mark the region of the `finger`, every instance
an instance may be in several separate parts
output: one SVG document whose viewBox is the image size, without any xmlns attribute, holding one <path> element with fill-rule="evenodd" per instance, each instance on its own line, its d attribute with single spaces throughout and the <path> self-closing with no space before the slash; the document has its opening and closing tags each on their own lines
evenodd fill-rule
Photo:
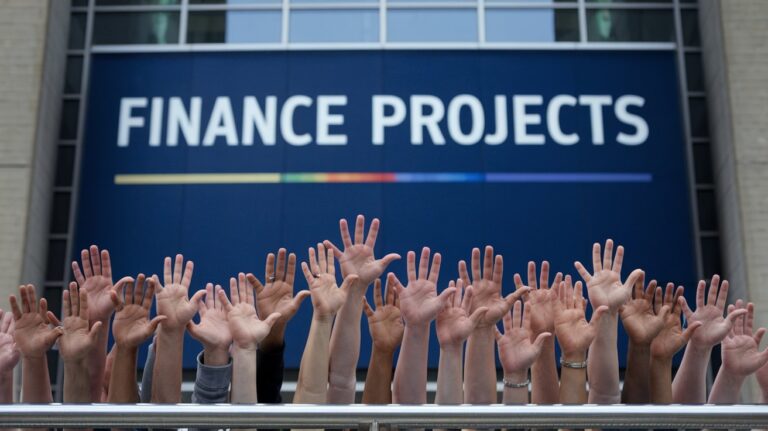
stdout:
<svg viewBox="0 0 768 431">
<path fill-rule="evenodd" d="M 10 295 L 9 297 L 9 301 L 14 319 L 17 320 L 21 318 L 22 316 L 22 312 L 20 308 L 19 303 L 15 295 Z"/>
<path fill-rule="evenodd" d="M 527 285 L 533 289 L 538 289 L 538 286 L 536 278 L 536 265 L 534 261 L 529 261 L 527 267 Z"/>
<path fill-rule="evenodd" d="M 102 275 L 101 267 L 100 254 L 98 247 L 95 245 L 91 245 L 89 255 L 90 253 L 90 259 L 93 272 L 94 275 Z"/>
<path fill-rule="evenodd" d="M 378 309 L 384 305 L 383 302 L 382 297 L 381 286 L 381 282 L 378 278 L 374 282 L 373 297 L 375 306 Z"/>
<path fill-rule="evenodd" d="M 658 286 L 657 285 L 653 292 L 654 294 L 653 307 L 654 313 L 659 314 L 660 311 L 664 303 L 662 300 L 662 288 Z"/>
<path fill-rule="evenodd" d="M 471 284 L 467 267 L 466 261 L 462 260 L 460 260 L 458 264 L 458 268 L 459 276 L 462 280 L 466 286 Z"/>
<path fill-rule="evenodd" d="M 292 307 L 294 310 L 298 310 L 301 305 L 303 301 L 311 295 L 310 291 L 306 290 L 302 290 L 298 292 L 297 292 L 292 301 Z"/>
<path fill-rule="evenodd" d="M 578 261 L 577 260 L 574 264 L 574 265 L 577 271 L 584 281 L 588 283 L 591 279 L 591 276 L 584 266 Z"/>
<path fill-rule="evenodd" d="M 166 257 L 164 260 L 164 286 L 168 285 L 173 283 L 172 268 L 172 262 L 170 257 Z"/>
<path fill-rule="evenodd" d="M 438 298 L 443 307 L 444 307 L 448 304 L 452 297 L 450 296 L 455 294 L 456 292 L 456 288 L 454 287 L 449 287 L 444 290 L 438 295 Z"/>
<path fill-rule="evenodd" d="M 534 345 L 537 349 L 541 349 L 543 346 L 544 342 L 552 336 L 553 335 L 549 332 L 544 332 L 540 334 L 539 334 L 534 341 Z"/>
<path fill-rule="evenodd" d="M 428 275 L 428 271 L 430 254 L 430 249 L 427 247 L 423 247 L 420 257 L 417 278 L 426 280 Z"/>
<path fill-rule="evenodd" d="M 63 336 L 63 329 L 60 327 L 58 327 L 44 335 L 44 343 L 49 346 L 53 344 L 62 334 Z"/>
<path fill-rule="evenodd" d="M 323 241 L 323 243 L 326 248 L 330 248 L 334 251 L 334 255 L 337 259 L 341 257 L 343 253 L 342 252 L 339 248 L 334 245 L 331 241 L 327 240 Z"/>
<path fill-rule="evenodd" d="M 613 269 L 612 267 L 613 272 L 614 272 L 620 275 L 622 267 L 624 255 L 624 247 L 622 246 L 618 246 L 613 264 Z"/>
<path fill-rule="evenodd" d="M 62 305 L 63 303 L 62 310 L 63 316 L 64 318 L 68 317 L 72 315 L 71 302 L 71 290 L 67 289 L 63 289 L 62 298 Z"/>
<path fill-rule="evenodd" d="M 594 310 L 590 320 L 590 326 L 597 326 L 604 315 L 608 312 L 609 308 L 608 306 L 603 305 Z"/>
<path fill-rule="evenodd" d="M 86 280 L 81 271 L 79 264 L 75 261 L 73 261 L 71 267 L 72 265 L 73 276 L 74 274 L 75 279 L 79 285 L 83 285 L 84 284 Z"/>
<path fill-rule="evenodd" d="M 286 259 L 287 251 L 285 248 L 279 248 L 277 255 L 277 260 L 275 274 L 276 280 L 285 280 Z"/>
<path fill-rule="evenodd" d="M 511 312 L 507 312 L 503 314 L 502 320 L 502 324 L 504 329 L 504 333 L 508 334 L 515 328 L 521 325 L 520 317 L 521 319 L 521 306 L 519 301 L 516 301 L 512 308 Z"/>
<path fill-rule="evenodd" d="M 402 295 L 404 288 L 404 287 L 397 277 L 396 277 L 394 273 L 390 272 L 389 274 L 388 272 L 388 277 L 387 284 L 393 286 L 395 289 L 397 295 L 400 296 Z"/>
<path fill-rule="evenodd" d="M 316 244 L 317 249 L 318 263 L 320 273 L 328 273 L 327 264 L 327 255 L 324 246 L 320 243 Z"/>
<path fill-rule="evenodd" d="M 186 264 L 181 282 L 182 286 L 183 286 L 188 290 L 191 284 L 191 281 L 194 269 L 194 265 L 193 261 L 189 260 Z"/>
<path fill-rule="evenodd" d="M 268 285 L 275 276 L 275 261 L 276 259 L 274 253 L 268 253 L 265 264 L 265 279 Z"/>
<path fill-rule="evenodd" d="M 217 294 L 217 298 L 218 300 L 222 305 L 225 311 L 225 312 L 229 313 L 232 309 L 233 308 L 232 303 L 231 303 L 223 289 L 219 289 L 217 288 L 216 290 Z M 230 295 L 231 297 L 233 294 L 231 290 Z"/>
<path fill-rule="evenodd" d="M 31 307 L 28 294 L 27 288 L 26 284 L 19 287 L 19 293 L 21 302 L 22 312 L 24 314 L 31 312 Z"/>
<path fill-rule="evenodd" d="M 229 289 L 230 287 L 230 297 L 233 305 L 236 305 L 240 303 L 240 297 L 237 286 L 236 281 L 234 278 L 230 278 Z"/>
<path fill-rule="evenodd" d="M 644 271 L 640 269 L 635 269 L 635 270 L 631 272 L 623 286 L 625 289 L 629 289 L 633 286 L 637 279 L 644 277 Z"/>
<path fill-rule="evenodd" d="M 105 249 L 101 251 L 101 255 L 102 275 L 111 281 L 112 277 L 111 258 L 108 250 Z"/>
<path fill-rule="evenodd" d="M 753 335 L 754 315 L 754 306 L 752 302 L 748 303 L 746 308 L 748 312 L 747 313 L 745 321 L 745 333 L 749 335 Z"/>
<path fill-rule="evenodd" d="M 245 286 L 238 283 L 236 278 L 232 277 L 230 280 L 230 286 L 234 285 L 237 292 L 238 298 L 238 303 L 247 303 L 247 298 L 245 288 Z"/>
<path fill-rule="evenodd" d="M 243 286 L 242 290 L 245 294 L 246 303 L 252 305 L 254 305 L 253 286 L 249 283 L 246 282 L 245 274 L 241 272 L 238 275 L 238 284 Z"/>
<path fill-rule="evenodd" d="M 30 284 L 29 283 L 26 287 L 27 291 L 28 299 L 30 303 L 30 311 L 33 312 L 39 308 L 37 308 L 38 302 L 36 296 L 36 290 L 34 286 Z"/>
<path fill-rule="evenodd" d="M 719 275 L 715 274 L 712 278 L 710 284 L 709 291 L 707 297 L 707 305 L 716 305 L 717 301 L 718 290 L 720 279 Z"/>
<path fill-rule="evenodd" d="M 488 307 L 480 307 L 474 311 L 470 316 L 469 318 L 473 328 L 477 327 L 477 326 L 483 318 L 488 311 Z"/>
<path fill-rule="evenodd" d="M 87 279 L 93 276 L 93 274 L 89 252 L 86 248 L 81 251 L 81 263 L 84 274 L 86 279 Z"/>
<path fill-rule="evenodd" d="M 474 288 L 471 286 L 467 286 L 464 290 L 464 294 L 459 306 L 469 315 L 472 305 L 474 293 Z M 460 283 L 463 285 L 463 282 Z"/>
<path fill-rule="evenodd" d="M 480 257 L 481 256 L 479 248 L 473 248 L 471 258 L 471 262 L 472 280 L 480 280 L 482 277 Z"/>
<path fill-rule="evenodd" d="M 507 309 L 511 308 L 516 301 L 521 300 L 524 295 L 528 294 L 531 290 L 531 288 L 527 286 L 524 286 L 512 293 L 506 296 L 504 299 L 507 304 Z"/>
<path fill-rule="evenodd" d="M 341 219 L 339 223 L 339 227 L 343 245 L 344 245 L 345 249 L 354 246 L 349 232 L 348 225 L 346 219 Z"/>
<path fill-rule="evenodd" d="M 47 317 L 50 322 L 55 326 L 62 326 L 62 322 L 57 318 L 53 312 L 49 311 L 47 313 Z"/>
<path fill-rule="evenodd" d="M 497 255 L 495 258 L 492 281 L 501 285 L 503 276 L 503 259 L 502 255 Z"/>
<path fill-rule="evenodd" d="M 77 284 L 72 281 L 69 285 L 70 307 L 70 312 L 69 316 L 75 316 L 79 317 L 80 305 L 79 297 L 79 293 L 77 288 Z"/>
<path fill-rule="evenodd" d="M 760 343 L 766 332 L 766 328 L 759 328 L 755 333 L 753 337 L 755 341 L 757 346 L 759 347 Z"/>
<path fill-rule="evenodd" d="M 144 294 L 141 305 L 145 310 L 150 310 L 154 299 L 155 292 L 158 287 L 158 281 L 156 275 L 147 279 L 146 281 Z"/>
<path fill-rule="evenodd" d="M 374 315 L 374 311 L 370 306 L 366 298 L 363 295 L 362 300 L 363 308 L 365 313 L 368 318 L 372 317 Z"/>
<path fill-rule="evenodd" d="M 374 248 L 380 226 L 380 221 L 378 218 L 374 218 L 371 223 L 368 234 L 367 239 L 366 237 L 365 245 L 369 247 Z"/>
<path fill-rule="evenodd" d="M 355 230 L 354 235 L 354 243 L 358 245 L 363 243 L 364 232 L 364 228 L 365 220 L 363 215 L 358 215 L 356 218 Z"/>
<path fill-rule="evenodd" d="M 378 260 L 382 272 L 393 262 L 396 260 L 402 259 L 400 255 L 396 253 L 389 253 L 382 258 Z"/>
<path fill-rule="evenodd" d="M 515 273 L 513 277 L 513 279 L 515 286 L 516 290 L 524 286 L 521 276 L 517 273 Z"/>
<path fill-rule="evenodd" d="M 613 239 L 607 239 L 606 241 L 605 248 L 603 256 L 603 264 L 602 268 L 606 270 L 612 270 L 613 252 Z"/>
<path fill-rule="evenodd" d="M 583 285 L 581 281 L 577 281 L 574 286 L 575 296 L 574 304 L 577 306 L 582 306 L 585 302 L 583 289 Z"/>
<path fill-rule="evenodd" d="M 432 265 L 429 274 L 428 280 L 436 284 L 437 284 L 439 276 L 441 263 L 441 253 L 435 253 L 432 260 Z"/>
<path fill-rule="evenodd" d="M 388 283 L 385 287 L 385 305 L 394 305 L 395 299 L 395 293 L 394 288 L 392 288 Z M 382 280 L 377 280 L 380 285 L 381 281 Z"/>
<path fill-rule="evenodd" d="M 352 275 L 348 275 L 343 281 L 341 286 L 340 287 L 341 291 L 348 292 L 349 288 L 356 283 L 359 279 L 358 275 L 353 274 Z"/>
<path fill-rule="evenodd" d="M 549 262 L 545 260 L 542 263 L 540 276 L 539 283 L 539 288 L 544 289 L 549 289 L 549 268 L 550 270 Z"/>
<path fill-rule="evenodd" d="M 156 316 L 156 317 L 152 319 L 149 323 L 149 327 L 151 328 L 151 333 L 155 333 L 157 329 L 158 325 L 167 319 L 167 316 Z M 222 294 L 226 297 L 222 289 Z M 192 323 L 192 321 L 189 322 Z"/>
<path fill-rule="evenodd" d="M 87 321 L 89 318 L 88 295 L 85 289 L 80 289 L 79 294 L 79 317 Z"/>
<path fill-rule="evenodd" d="M 560 284 L 561 283 L 563 279 L 563 275 L 561 272 L 557 272 L 554 278 L 552 286 L 556 286 Z M 570 289 L 570 284 L 569 286 L 569 297 L 572 297 L 572 289 Z M 548 288 L 549 286 L 548 281 L 546 284 Z M 550 269 L 546 270 L 549 271 L 549 270 Z"/>
<path fill-rule="evenodd" d="M 593 273 L 596 273 L 602 270 L 601 255 L 601 245 L 597 242 L 593 244 L 592 256 L 593 260 Z"/>
<path fill-rule="evenodd" d="M 493 246 L 486 246 L 485 249 L 483 264 L 483 272 L 482 277 L 487 280 L 492 280 L 493 268 Z"/>
<path fill-rule="evenodd" d="M 309 267 L 306 262 L 302 262 L 301 264 L 301 268 L 306 280 L 308 285 L 311 286 L 314 281 L 314 276 L 310 270 Z"/>
<path fill-rule="evenodd" d="M 5 333 L 9 333 L 9 330 L 11 325 L 13 321 L 13 317 L 12 313 L 4 312 L 0 309 L 0 315 L 2 315 L 2 319 L 0 325 L 0 332 Z"/>
<path fill-rule="evenodd" d="M 143 299 L 146 288 L 145 286 L 146 276 L 142 273 L 138 274 L 136 283 L 134 287 L 133 297 L 132 299 L 134 304 L 140 305 L 143 303 Z"/>
<path fill-rule="evenodd" d="M 132 304 L 134 300 L 134 296 L 135 282 L 131 282 L 130 284 L 125 284 L 123 288 L 123 296 L 124 294 L 123 300 L 127 304 Z M 139 277 L 137 275 L 137 280 L 135 281 L 138 281 Z"/>
<path fill-rule="evenodd" d="M 183 255 L 177 253 L 173 267 L 173 276 L 172 280 L 174 284 L 180 284 L 182 277 L 183 259 Z"/>
<path fill-rule="evenodd" d="M 189 300 L 190 303 L 196 314 L 199 309 L 199 305 L 202 299 L 205 294 L 205 290 L 201 289 L 198 289 Z"/>
<path fill-rule="evenodd" d="M 93 340 L 97 339 L 103 327 L 103 323 L 101 321 L 97 321 L 92 325 L 88 334 L 89 338 Z"/>
<path fill-rule="evenodd" d="M 686 319 L 686 320 L 690 320 L 691 316 L 692 316 L 693 312 L 688 305 L 686 299 L 682 296 L 678 298 L 678 303 L 682 309 L 683 312 Z"/>
<path fill-rule="evenodd" d="M 415 259 L 415 252 L 409 251 L 407 254 L 407 278 L 409 282 L 417 279 Z"/>
<path fill-rule="evenodd" d="M 259 279 L 252 274 L 250 274 L 250 273 L 245 276 L 248 281 L 253 287 L 255 291 L 257 296 L 262 293 L 265 288 L 262 284 Z"/>
<path fill-rule="evenodd" d="M 272 313 L 263 321 L 271 328 L 281 316 L 281 313 Z"/>
<path fill-rule="evenodd" d="M 733 325 L 737 325 L 738 324 L 737 319 L 738 319 L 743 316 L 747 313 L 747 309 L 740 309 L 734 308 L 733 310 L 728 312 L 726 316 L 726 320 L 730 321 Z"/>
<path fill-rule="evenodd" d="M 728 280 L 723 280 L 716 301 L 716 305 L 719 309 L 723 310 L 727 301 L 729 288 L 729 284 Z"/>
<path fill-rule="evenodd" d="M 683 339 L 687 342 L 691 338 L 695 331 L 701 327 L 703 323 L 701 322 L 696 322 L 690 325 L 686 329 L 682 334 Z"/>
<path fill-rule="evenodd" d="M 285 280 L 287 284 L 293 286 L 295 278 L 296 264 L 296 257 L 295 253 L 290 253 L 288 256 L 286 273 L 285 274 Z M 333 251 L 328 247 L 329 257 L 329 270 L 334 270 L 332 256 L 333 258 Z M 258 289 L 257 292 L 258 295 Z"/>
<path fill-rule="evenodd" d="M 205 293 L 206 291 L 205 299 L 200 308 L 201 312 L 208 309 L 215 309 L 214 290 L 213 283 L 207 283 L 205 286 Z"/>
</svg>

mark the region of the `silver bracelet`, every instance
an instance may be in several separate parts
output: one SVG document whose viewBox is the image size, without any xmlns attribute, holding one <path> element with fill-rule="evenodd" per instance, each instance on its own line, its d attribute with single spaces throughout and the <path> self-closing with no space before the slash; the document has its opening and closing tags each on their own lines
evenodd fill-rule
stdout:
<svg viewBox="0 0 768 431">
<path fill-rule="evenodd" d="M 586 360 L 582 362 L 569 362 L 564 360 L 562 356 L 560 358 L 560 364 L 562 367 L 574 369 L 583 369 L 587 368 L 587 362 Z"/>
<path fill-rule="evenodd" d="M 530 383 L 530 379 L 527 379 L 526 381 L 518 383 L 513 382 L 509 381 L 505 378 L 504 377 L 503 382 L 504 386 L 508 388 L 523 388 L 528 387 Z"/>
</svg>

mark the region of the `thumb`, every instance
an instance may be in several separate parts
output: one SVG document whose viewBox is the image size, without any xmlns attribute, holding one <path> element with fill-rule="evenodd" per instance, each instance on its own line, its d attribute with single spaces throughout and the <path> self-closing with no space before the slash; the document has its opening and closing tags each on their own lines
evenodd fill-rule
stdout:
<svg viewBox="0 0 768 431">
<path fill-rule="evenodd" d="M 149 326 L 151 330 L 151 333 L 155 333 L 159 324 L 163 322 L 163 321 L 167 319 L 167 316 L 157 316 L 149 322 Z"/>
<path fill-rule="evenodd" d="M 385 270 L 393 261 L 401 259 L 401 255 L 394 253 L 390 253 L 385 256 L 378 261 L 381 266 L 382 270 Z"/>
<path fill-rule="evenodd" d="M 197 339 L 201 338 L 199 337 L 198 328 L 198 324 L 196 324 L 191 320 L 187 322 L 186 327 L 187 330 L 193 338 Z M 152 325 L 152 322 L 150 322 L 150 325 Z"/>
<path fill-rule="evenodd" d="M 594 310 L 593 314 L 590 321 L 590 326 L 596 326 L 600 321 L 604 315 L 608 312 L 609 308 L 608 306 L 603 305 Z"/>
<path fill-rule="evenodd" d="M 95 339 L 99 336 L 101 331 L 103 327 L 103 323 L 101 321 L 97 321 L 97 322 L 93 324 L 88 334 L 91 339 Z"/>
<path fill-rule="evenodd" d="M 271 314 L 263 321 L 271 328 L 274 325 L 277 320 L 281 317 L 281 313 L 276 312 Z"/>
<path fill-rule="evenodd" d="M 309 290 L 301 290 L 294 296 L 292 305 L 297 311 L 305 299 L 309 297 L 311 294 Z"/>
<path fill-rule="evenodd" d="M 363 297 L 362 300 L 364 311 L 367 317 L 371 318 L 374 314 L 374 312 L 367 300 L 366 297 Z"/>
<path fill-rule="evenodd" d="M 543 343 L 549 338 L 553 335 L 549 332 L 544 332 L 540 334 L 539 334 L 534 341 L 533 344 L 537 349 L 541 349 L 543 347 Z"/>
<path fill-rule="evenodd" d="M 473 327 L 475 327 L 479 324 L 481 319 L 485 316 L 489 309 L 488 307 L 480 307 L 474 311 L 470 316 L 469 319 L 472 324 Z"/>
<path fill-rule="evenodd" d="M 670 313 L 672 311 L 671 307 L 668 303 L 667 305 L 663 305 L 660 310 L 658 316 L 661 317 L 662 323 Z M 678 320 L 679 318 L 679 313 L 678 315 Z"/>
<path fill-rule="evenodd" d="M 690 325 L 689 326 L 682 334 L 683 339 L 687 342 L 688 342 L 696 330 L 700 328 L 703 324 L 702 322 L 696 322 Z"/>
<path fill-rule="evenodd" d="M 345 293 L 349 291 L 350 286 L 357 282 L 359 280 L 359 276 L 355 274 L 354 274 L 347 276 L 343 281 L 341 287 L 340 285 L 341 290 L 345 292 Z"/>
<path fill-rule="evenodd" d="M 451 295 L 455 293 L 456 291 L 456 287 L 448 287 L 439 294 L 437 298 L 440 302 L 442 306 L 445 306 L 451 298 Z"/>
<path fill-rule="evenodd" d="M 503 339 L 503 335 L 497 326 L 493 325 L 494 329 L 494 335 L 497 342 L 501 340 L 502 337 Z"/>
<path fill-rule="evenodd" d="M 684 296 L 679 296 L 677 302 L 678 300 L 678 303 L 681 307 L 686 320 L 690 320 L 691 316 L 693 312 L 688 305 L 686 300 Z"/>
<path fill-rule="evenodd" d="M 61 321 L 57 318 L 53 312 L 49 311 L 47 312 L 47 316 L 51 323 L 55 326 L 60 326 L 62 325 Z"/>
<path fill-rule="evenodd" d="M 45 343 L 49 345 L 52 345 L 59 337 L 63 335 L 63 328 L 59 327 L 54 328 L 54 329 L 44 336 Z"/>
<path fill-rule="evenodd" d="M 726 319 L 732 323 L 736 320 L 735 319 L 746 314 L 747 314 L 747 309 L 743 308 L 739 308 L 741 309 L 734 309 L 727 314 Z"/>
<path fill-rule="evenodd" d="M 626 289 L 632 289 L 637 281 L 645 275 L 644 271 L 640 269 L 636 269 L 630 273 L 630 274 L 627 278 L 623 286 Z"/>
</svg>

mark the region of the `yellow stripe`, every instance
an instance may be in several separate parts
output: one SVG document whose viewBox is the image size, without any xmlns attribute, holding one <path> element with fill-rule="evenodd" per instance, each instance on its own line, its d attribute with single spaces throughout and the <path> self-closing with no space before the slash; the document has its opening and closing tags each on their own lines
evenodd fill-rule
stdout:
<svg viewBox="0 0 768 431">
<path fill-rule="evenodd" d="M 258 183 L 280 183 L 281 179 L 281 174 L 277 173 L 241 173 L 219 174 L 209 174 L 115 174 L 114 181 L 116 185 L 160 185 L 183 184 L 235 184 Z"/>
</svg>

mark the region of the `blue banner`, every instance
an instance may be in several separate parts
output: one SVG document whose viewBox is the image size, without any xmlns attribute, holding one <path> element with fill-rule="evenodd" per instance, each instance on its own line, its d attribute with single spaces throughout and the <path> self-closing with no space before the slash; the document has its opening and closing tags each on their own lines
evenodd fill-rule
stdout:
<svg viewBox="0 0 768 431">
<path fill-rule="evenodd" d="M 591 243 L 610 237 L 626 247 L 625 275 L 638 266 L 646 270 L 648 278 L 685 285 L 692 298 L 696 279 L 690 193 L 674 56 L 671 51 L 357 51 L 95 54 L 92 59 L 76 235 L 77 250 L 95 242 L 111 251 L 117 276 L 162 273 L 163 257 L 181 253 L 195 262 L 193 290 L 211 282 L 225 285 L 238 271 L 252 272 L 262 279 L 265 255 L 285 246 L 305 261 L 308 247 L 327 238 L 339 243 L 338 220 L 361 214 L 382 219 L 376 256 L 428 247 L 443 254 L 440 289 L 457 276 L 457 261 L 470 258 L 471 248 L 492 244 L 505 259 L 504 293 L 514 291 L 513 273 L 525 274 L 527 261 L 549 260 L 553 270 L 575 275 L 573 261 L 591 262 Z M 312 310 L 308 300 L 289 325 L 286 335 L 286 367 L 299 366 Z M 185 367 L 192 368 L 200 346 L 188 337 L 184 350 Z M 362 322 L 361 368 L 366 366 L 370 350 L 367 324 Z M 439 350 L 433 334 L 429 364 L 436 367 Z M 405 259 L 388 268 L 405 280 Z M 299 270 L 296 290 L 307 287 Z M 623 364 L 626 341 L 622 338 L 621 355 Z"/>
</svg>

